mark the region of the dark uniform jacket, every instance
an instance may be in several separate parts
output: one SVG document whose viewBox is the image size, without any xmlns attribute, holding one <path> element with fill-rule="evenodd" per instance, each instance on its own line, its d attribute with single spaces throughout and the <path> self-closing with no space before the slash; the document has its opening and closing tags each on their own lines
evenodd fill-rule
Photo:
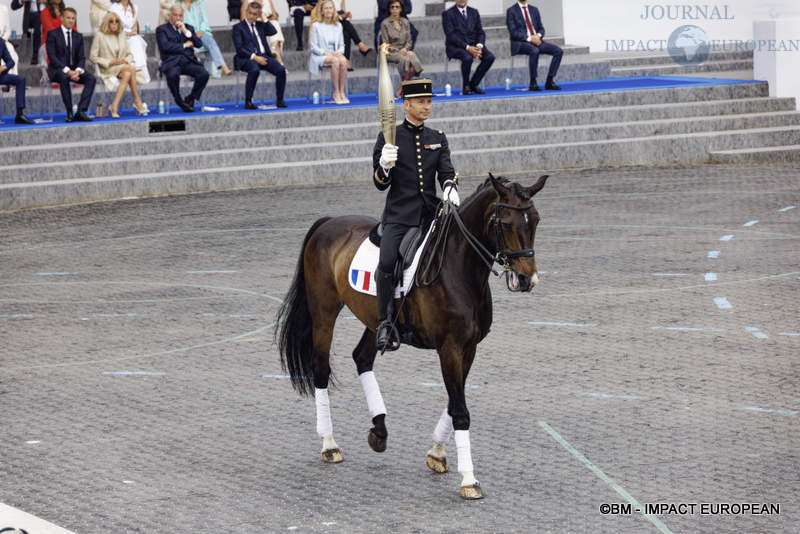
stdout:
<svg viewBox="0 0 800 534">
<path fill-rule="evenodd" d="M 382 219 L 383 224 L 395 223 L 418 227 L 423 219 L 433 218 L 439 202 L 436 192 L 436 180 L 443 187 L 444 181 L 454 178 L 455 174 L 446 137 L 441 130 L 436 130 L 423 126 L 415 126 L 406 120 L 396 127 L 396 143 L 398 147 L 398 159 L 386 178 L 379 162 L 382 149 L 385 143 L 383 132 L 379 134 L 373 153 L 373 182 L 380 191 L 389 188 Z"/>
</svg>

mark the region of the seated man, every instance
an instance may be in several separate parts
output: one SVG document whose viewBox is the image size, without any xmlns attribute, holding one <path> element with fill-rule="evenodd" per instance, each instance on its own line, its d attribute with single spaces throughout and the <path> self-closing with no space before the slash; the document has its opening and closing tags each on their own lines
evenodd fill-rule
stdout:
<svg viewBox="0 0 800 534">
<path fill-rule="evenodd" d="M 304 17 L 310 17 L 312 11 L 318 0 L 287 0 L 290 14 L 294 21 L 294 25 L 297 41 L 296 51 L 303 51 L 303 40 L 302 36 L 303 32 L 303 21 Z"/>
<path fill-rule="evenodd" d="M 174 5 L 170 10 L 168 22 L 158 27 L 156 32 L 158 46 L 162 63 L 160 69 L 166 78 L 169 89 L 172 94 L 177 105 L 185 112 L 194 112 L 194 102 L 199 100 L 205 87 L 209 80 L 209 74 L 203 66 L 195 56 L 194 49 L 202 47 L 202 42 L 191 26 L 183 23 L 184 9 L 179 5 Z M 180 96 L 179 85 L 180 74 L 185 74 L 194 78 L 194 83 L 191 93 L 184 99 Z"/>
<path fill-rule="evenodd" d="M 461 60 L 462 84 L 462 94 L 467 95 L 474 93 L 482 94 L 485 92 L 478 86 L 496 58 L 484 45 L 485 41 L 485 34 L 483 30 L 479 13 L 476 9 L 467 6 L 467 0 L 456 0 L 455 5 L 442 13 L 442 24 L 446 39 L 446 53 L 449 60 L 455 58 Z M 481 61 L 474 74 L 470 80 L 471 65 L 476 58 Z"/>
<path fill-rule="evenodd" d="M 92 74 L 84 71 L 85 59 L 83 39 L 81 34 L 73 29 L 77 18 L 77 12 L 72 8 L 64 8 L 62 15 L 62 25 L 56 30 L 49 31 L 46 40 L 46 49 L 49 66 L 47 70 L 51 81 L 59 84 L 62 98 L 67 113 L 66 122 L 76 121 L 87 122 L 93 120 L 86 115 L 95 88 L 96 80 Z M 77 114 L 73 114 L 71 83 L 79 83 L 84 85 L 78 107 Z"/>
<path fill-rule="evenodd" d="M 541 91 L 536 81 L 539 53 L 553 56 L 550 66 L 545 86 L 549 90 L 561 90 L 553 81 L 558 71 L 563 53 L 560 47 L 543 41 L 545 30 L 542 24 L 538 8 L 527 4 L 527 0 L 518 0 L 518 3 L 507 9 L 506 24 L 509 31 L 511 50 L 511 55 L 524 54 L 529 55 L 529 77 L 530 81 L 528 91 Z"/>
<path fill-rule="evenodd" d="M 245 109 L 257 109 L 252 100 L 253 93 L 261 70 L 265 70 L 276 76 L 276 106 L 283 108 L 287 106 L 283 98 L 286 84 L 286 69 L 271 54 L 267 40 L 267 35 L 273 35 L 277 32 L 271 24 L 259 21 L 262 9 L 260 4 L 252 1 L 246 8 L 246 19 L 233 27 L 233 39 L 236 51 L 234 59 L 234 68 L 246 72 L 247 76 L 245 91 Z"/>
<path fill-rule="evenodd" d="M 9 71 L 13 68 L 15 64 L 7 48 L 4 40 L 0 37 L 0 85 L 7 85 L 16 87 L 16 107 L 17 109 L 15 121 L 16 124 L 33 124 L 35 123 L 24 115 L 26 82 L 25 78 L 21 76 L 10 74 Z"/>
</svg>

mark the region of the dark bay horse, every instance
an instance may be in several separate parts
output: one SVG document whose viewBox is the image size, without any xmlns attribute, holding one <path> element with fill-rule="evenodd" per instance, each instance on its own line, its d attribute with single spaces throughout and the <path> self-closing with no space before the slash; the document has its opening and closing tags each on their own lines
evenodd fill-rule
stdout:
<svg viewBox="0 0 800 534">
<path fill-rule="evenodd" d="M 423 283 L 418 272 L 416 285 L 401 308 L 398 322 L 406 332 L 412 331 L 414 345 L 437 350 L 449 401 L 434 430 L 434 444 L 427 454 L 427 466 L 438 473 L 448 471 L 444 446 L 453 434 L 455 438 L 459 471 L 462 475 L 461 496 L 466 499 L 482 499 L 483 493 L 473 473 L 469 435 L 470 418 L 465 399 L 465 383 L 479 343 L 488 333 L 492 322 L 492 300 L 488 279 L 494 265 L 500 265 L 506 273 L 508 288 L 513 291 L 530 291 L 539 280 L 533 248 L 539 215 L 531 199 L 545 184 L 547 176 L 542 176 L 534 186 L 526 187 L 491 175 L 451 216 L 451 224 L 441 226 L 436 244 L 427 247 L 423 259 L 439 256 L 437 275 Z M 388 435 L 385 424 L 386 410 L 372 369 L 376 354 L 377 305 L 375 297 L 354 291 L 348 283 L 350 261 L 376 221 L 368 217 L 344 216 L 317 220 L 305 236 L 293 282 L 278 316 L 276 334 L 283 368 L 289 372 L 293 386 L 302 396 L 314 393 L 317 413 L 317 431 L 323 441 L 322 457 L 325 462 L 342 462 L 342 454 L 333 438 L 328 389 L 330 374 L 329 354 L 335 321 L 344 304 L 367 327 L 352 354 L 374 423 L 368 434 L 368 443 L 377 453 L 385 450 Z"/>
</svg>

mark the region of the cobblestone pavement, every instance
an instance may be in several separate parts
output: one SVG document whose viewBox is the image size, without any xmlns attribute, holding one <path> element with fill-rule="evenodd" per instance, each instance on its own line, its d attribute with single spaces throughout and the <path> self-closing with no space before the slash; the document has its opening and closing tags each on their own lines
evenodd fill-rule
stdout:
<svg viewBox="0 0 800 534">
<path fill-rule="evenodd" d="M 320 462 L 313 401 L 296 395 L 284 377 L 272 339 L 272 321 L 293 274 L 301 240 L 313 220 L 323 215 L 378 214 L 384 197 L 368 183 L 281 188 L 103 203 L 0 214 L 0 501 L 78 533 L 440 532 L 800 532 L 800 364 L 800 165 L 605 169 L 555 173 L 536 199 L 542 218 L 535 243 L 542 281 L 532 294 L 511 294 L 495 279 L 493 332 L 481 343 L 468 383 L 473 459 L 487 498 L 465 503 L 458 496 L 459 474 L 435 475 L 424 466 L 432 431 L 446 398 L 435 353 L 406 348 L 379 358 L 375 369 L 388 407 L 389 449 L 383 454 L 372 453 L 365 440 L 370 419 L 350 354 L 363 328 L 344 309 L 335 332 L 333 366 L 340 385 L 331 394 L 335 435 L 346 461 L 332 466 Z M 720 503 L 780 504 L 780 515 L 701 513 L 720 511 Z M 624 507 L 630 503 L 696 504 L 648 516 Z M 462 186 L 462 198 L 483 178 L 471 177 Z M 539 172 L 511 177 L 530 186 Z M 618 513 L 601 514 L 602 504 L 616 504 Z"/>
</svg>

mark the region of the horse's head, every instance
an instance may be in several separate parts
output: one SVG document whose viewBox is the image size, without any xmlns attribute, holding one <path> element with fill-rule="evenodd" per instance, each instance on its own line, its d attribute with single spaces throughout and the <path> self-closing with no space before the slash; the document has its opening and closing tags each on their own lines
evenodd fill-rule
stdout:
<svg viewBox="0 0 800 534">
<path fill-rule="evenodd" d="M 486 234 L 498 254 L 498 261 L 503 264 L 506 271 L 508 288 L 512 291 L 530 291 L 538 282 L 538 273 L 534 251 L 535 232 L 540 219 L 539 214 L 531 198 L 543 188 L 548 177 L 547 175 L 541 176 L 535 184 L 529 187 L 524 187 L 500 177 L 496 178 L 490 173 L 489 179 L 498 196 L 496 201 L 488 206 L 484 218 L 487 223 Z"/>
</svg>

